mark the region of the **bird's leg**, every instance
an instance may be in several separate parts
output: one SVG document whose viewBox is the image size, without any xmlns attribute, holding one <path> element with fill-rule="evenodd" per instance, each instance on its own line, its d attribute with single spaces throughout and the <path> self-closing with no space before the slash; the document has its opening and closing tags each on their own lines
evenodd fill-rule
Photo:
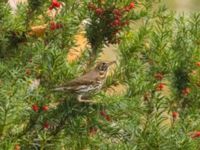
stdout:
<svg viewBox="0 0 200 150">
<path fill-rule="evenodd" d="M 91 100 L 83 99 L 82 100 L 83 95 L 79 95 L 78 94 L 77 99 L 79 102 L 91 103 L 92 101 Z"/>
</svg>

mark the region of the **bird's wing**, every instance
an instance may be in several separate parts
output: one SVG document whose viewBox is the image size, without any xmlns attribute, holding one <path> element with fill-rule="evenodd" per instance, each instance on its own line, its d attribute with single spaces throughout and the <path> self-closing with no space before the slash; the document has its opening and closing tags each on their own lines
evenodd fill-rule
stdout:
<svg viewBox="0 0 200 150">
<path fill-rule="evenodd" d="M 98 78 L 96 74 L 96 72 L 92 71 L 87 73 L 86 74 L 79 77 L 75 79 L 70 81 L 66 84 L 64 85 L 69 86 L 84 85 L 89 85 L 95 82 L 96 82 L 96 81 Z"/>
<path fill-rule="evenodd" d="M 89 85 L 95 82 L 93 81 L 95 80 L 91 80 L 79 79 L 76 79 L 72 80 L 69 82 L 65 84 L 63 84 L 53 89 L 53 91 L 76 91 L 76 87 L 83 85 Z"/>
<path fill-rule="evenodd" d="M 97 79 L 98 81 L 97 76 L 95 71 L 91 71 L 83 75 L 68 82 L 62 85 L 61 85 L 55 89 L 61 89 L 59 88 L 66 89 L 72 89 L 77 86 L 84 85 L 88 85 L 93 84 Z"/>
<path fill-rule="evenodd" d="M 74 91 L 74 89 L 78 86 L 84 85 L 88 85 L 92 84 L 98 80 L 98 77 L 97 72 L 93 71 L 91 71 L 87 73 L 73 80 L 72 80 L 65 84 L 59 86 L 53 89 L 53 91 L 66 91 L 64 90 Z"/>
</svg>

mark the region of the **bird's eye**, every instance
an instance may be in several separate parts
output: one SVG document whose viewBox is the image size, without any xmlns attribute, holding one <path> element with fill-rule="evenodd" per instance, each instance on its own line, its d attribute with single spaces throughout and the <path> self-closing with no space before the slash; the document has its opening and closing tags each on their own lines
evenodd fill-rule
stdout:
<svg viewBox="0 0 200 150">
<path fill-rule="evenodd" d="M 100 71 L 105 71 L 109 68 L 108 67 L 107 63 L 102 62 L 104 63 L 99 64 L 98 69 Z"/>
<path fill-rule="evenodd" d="M 107 64 L 106 63 L 102 63 L 101 68 L 100 70 L 105 71 L 107 70 Z"/>
</svg>

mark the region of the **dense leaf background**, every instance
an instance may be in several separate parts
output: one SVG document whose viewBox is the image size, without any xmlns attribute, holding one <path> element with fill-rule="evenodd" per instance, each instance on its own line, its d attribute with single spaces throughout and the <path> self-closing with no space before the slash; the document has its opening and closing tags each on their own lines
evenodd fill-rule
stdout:
<svg viewBox="0 0 200 150">
<path fill-rule="evenodd" d="M 94 49 L 101 49 L 91 56 L 93 47 L 87 49 L 77 61 L 69 63 L 66 58 L 68 51 L 76 45 L 74 35 L 78 33 L 83 20 L 88 19 L 97 19 L 88 9 L 88 3 L 91 2 L 100 6 L 108 6 L 114 3 L 120 7 L 127 5 L 132 1 L 128 0 L 121 1 L 117 0 L 102 1 L 96 0 L 75 1 L 71 0 L 63 0 L 65 5 L 52 21 L 62 24 L 62 28 L 55 30 L 50 29 L 52 19 L 46 13 L 52 2 L 45 0 L 29 0 L 27 4 L 19 5 L 17 10 L 14 14 L 6 1 L 0 1 L 0 149 L 4 150 L 19 149 L 25 150 L 40 149 L 56 150 L 67 149 L 117 149 L 146 150 L 199 150 L 200 134 L 200 120 L 199 116 L 200 108 L 200 13 L 196 12 L 189 15 L 177 14 L 169 9 L 162 1 L 148 0 L 134 1 L 135 8 L 130 17 L 130 26 L 122 29 L 119 35 L 121 41 L 118 45 L 119 58 L 117 67 L 112 75 L 108 79 L 102 91 L 92 96 L 94 104 L 79 103 L 74 95 L 69 93 L 55 93 L 50 90 L 57 85 L 68 81 L 80 75 L 88 69 L 86 64 L 94 65 L 105 43 L 101 40 Z M 119 83 L 128 86 L 126 93 L 120 96 L 114 95 L 110 96 L 104 91 L 111 86 Z M 92 23 L 86 27 L 86 37 L 102 38 L 102 32 L 94 31 L 95 27 Z M 44 35 L 38 36 L 30 34 L 31 26 L 47 24 Z M 39 110 L 34 112 L 33 105 L 37 105 Z M 48 106 L 48 110 L 44 111 L 42 106 Z M 159 74 L 163 75 L 159 79 L 155 76 Z M 40 80 L 39 86 L 34 85 Z M 99 28 L 103 27 L 99 23 Z"/>
</svg>

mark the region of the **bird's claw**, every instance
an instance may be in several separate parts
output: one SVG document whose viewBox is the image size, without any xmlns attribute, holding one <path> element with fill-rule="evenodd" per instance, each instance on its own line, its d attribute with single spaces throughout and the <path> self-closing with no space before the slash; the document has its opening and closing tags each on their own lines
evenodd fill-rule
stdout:
<svg viewBox="0 0 200 150">
<path fill-rule="evenodd" d="M 96 103 L 91 100 L 86 99 L 82 99 L 83 95 L 78 95 L 77 100 L 82 103 Z"/>
</svg>

